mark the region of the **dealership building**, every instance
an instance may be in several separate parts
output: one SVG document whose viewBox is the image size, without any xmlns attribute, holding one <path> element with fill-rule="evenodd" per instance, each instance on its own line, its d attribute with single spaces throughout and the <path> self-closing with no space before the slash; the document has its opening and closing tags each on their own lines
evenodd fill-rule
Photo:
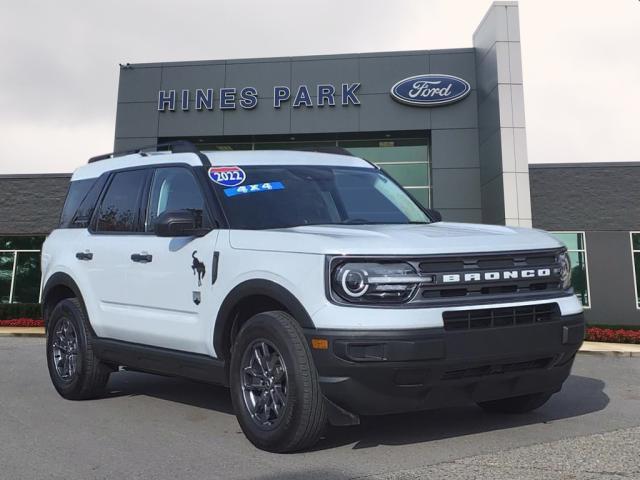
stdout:
<svg viewBox="0 0 640 480">
<path fill-rule="evenodd" d="M 616 325 L 640 325 L 639 283 L 640 267 L 640 163 L 558 164 L 529 164 L 527 155 L 519 24 L 517 2 L 494 2 L 473 34 L 470 48 L 398 52 L 121 65 L 113 150 L 120 151 L 177 140 L 189 140 L 203 150 L 342 149 L 378 164 L 425 206 L 439 210 L 445 220 L 542 228 L 554 232 L 571 250 L 575 291 L 585 306 L 589 323 Z M 56 227 L 70 175 L 0 175 L 0 302 L 37 302 L 39 290 L 39 250 L 45 235 Z"/>
</svg>

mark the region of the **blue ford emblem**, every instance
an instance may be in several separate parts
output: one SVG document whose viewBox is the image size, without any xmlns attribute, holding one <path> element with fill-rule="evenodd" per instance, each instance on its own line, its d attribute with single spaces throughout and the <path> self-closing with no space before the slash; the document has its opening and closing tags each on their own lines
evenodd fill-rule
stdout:
<svg viewBox="0 0 640 480">
<path fill-rule="evenodd" d="M 460 100 L 469 94 L 471 88 L 468 82 L 455 76 L 439 74 L 424 74 L 406 78 L 393 85 L 390 92 L 393 99 L 399 102 L 415 106 L 437 106 L 452 103 Z"/>
</svg>

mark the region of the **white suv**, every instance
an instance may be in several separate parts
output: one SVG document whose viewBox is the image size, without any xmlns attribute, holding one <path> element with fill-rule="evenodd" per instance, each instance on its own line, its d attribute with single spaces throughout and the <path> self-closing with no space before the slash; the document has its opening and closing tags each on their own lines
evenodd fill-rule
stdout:
<svg viewBox="0 0 640 480">
<path fill-rule="evenodd" d="M 52 232 L 42 248 L 43 313 L 47 330 L 47 360 L 52 382 L 63 398 L 84 399 L 98 396 L 118 367 L 228 385 L 239 423 L 249 440 L 262 449 L 281 452 L 305 449 L 317 441 L 325 424 L 350 425 L 358 423 L 360 416 L 426 409 L 472 401 L 490 411 L 525 412 L 541 406 L 566 380 L 585 331 L 582 308 L 569 286 L 570 267 L 566 249 L 543 231 L 500 226 L 446 223 L 436 211 L 424 209 L 384 172 L 361 158 L 338 154 L 292 151 L 200 152 L 189 143 L 169 144 L 169 151 L 139 151 L 95 157 L 73 174 L 59 229 Z"/>
</svg>

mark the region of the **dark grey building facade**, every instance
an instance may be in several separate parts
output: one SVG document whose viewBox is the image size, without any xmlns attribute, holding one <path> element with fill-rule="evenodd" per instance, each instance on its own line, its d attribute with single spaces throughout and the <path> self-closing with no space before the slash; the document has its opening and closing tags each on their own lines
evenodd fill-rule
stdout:
<svg viewBox="0 0 640 480">
<path fill-rule="evenodd" d="M 40 293 L 40 249 L 46 235 L 58 225 L 60 214 L 68 188 L 70 174 L 38 174 L 26 175 L 0 175 L 0 303 L 38 303 Z"/>
<path fill-rule="evenodd" d="M 8 234 L 15 235 L 46 235 L 58 225 L 61 209 L 65 199 L 71 174 L 65 173 L 63 174 L 34 174 L 0 175 L 0 236 Z"/>
<path fill-rule="evenodd" d="M 424 204 L 439 209 L 448 220 L 531 226 L 518 11 L 517 2 L 494 2 L 473 35 L 471 48 L 339 55 L 162 63 L 124 65 L 120 72 L 115 138 L 115 151 L 177 139 L 187 139 L 208 150 L 290 148 L 341 146 L 382 166 Z M 407 80 L 417 91 L 422 84 L 425 94 L 439 94 L 445 101 L 419 102 L 393 94 L 396 84 Z M 468 91 L 454 102 L 446 94 L 452 76 L 468 85 Z M 417 95 L 416 91 L 407 91 L 405 96 Z"/>
<path fill-rule="evenodd" d="M 554 232 L 565 242 L 572 253 L 574 284 L 581 291 L 587 322 L 611 325 L 640 325 L 640 187 L 640 162 L 611 163 L 530 164 L 531 196 L 534 227 Z"/>
</svg>

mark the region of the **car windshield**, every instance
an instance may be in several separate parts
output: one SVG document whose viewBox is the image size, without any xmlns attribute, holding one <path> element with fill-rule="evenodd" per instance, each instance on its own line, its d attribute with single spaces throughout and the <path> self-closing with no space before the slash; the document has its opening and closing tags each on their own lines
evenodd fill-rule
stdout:
<svg viewBox="0 0 640 480">
<path fill-rule="evenodd" d="M 404 190 L 378 169 L 328 166 L 270 166 L 225 167 L 213 168 L 209 171 L 209 177 L 232 229 L 270 229 L 312 225 L 421 224 L 430 223 L 429 217 Z"/>
</svg>

